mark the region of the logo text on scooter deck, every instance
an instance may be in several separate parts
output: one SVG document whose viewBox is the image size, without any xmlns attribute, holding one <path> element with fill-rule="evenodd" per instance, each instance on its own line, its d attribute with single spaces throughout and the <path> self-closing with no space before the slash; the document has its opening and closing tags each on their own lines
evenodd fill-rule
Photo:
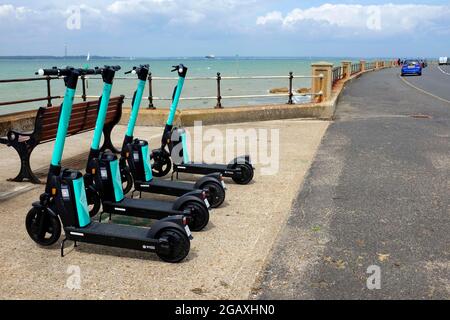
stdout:
<svg viewBox="0 0 450 320">
<path fill-rule="evenodd" d="M 126 212 L 126 209 L 122 208 L 114 208 L 116 212 L 117 211 Z"/>
<path fill-rule="evenodd" d="M 142 248 L 146 250 L 155 250 L 155 246 L 142 245 Z"/>
<path fill-rule="evenodd" d="M 70 233 L 71 235 L 84 237 L 84 234 L 83 233 L 71 232 Z"/>
</svg>

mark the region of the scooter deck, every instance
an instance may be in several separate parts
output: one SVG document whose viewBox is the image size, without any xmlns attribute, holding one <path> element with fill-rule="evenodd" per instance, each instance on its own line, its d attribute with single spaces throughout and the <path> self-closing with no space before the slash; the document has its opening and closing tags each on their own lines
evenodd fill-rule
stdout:
<svg viewBox="0 0 450 320">
<path fill-rule="evenodd" d="M 158 179 L 153 179 L 150 181 L 145 182 L 143 181 L 135 181 L 135 188 L 137 191 L 154 193 L 159 194 L 171 195 L 176 196 L 181 196 L 187 193 L 197 190 L 194 183 L 182 182 L 166 180 Z"/>
<path fill-rule="evenodd" d="M 70 235 L 78 234 L 89 235 L 95 235 L 107 237 L 125 238 L 137 240 L 147 240 L 150 230 L 150 228 L 139 227 L 135 226 L 106 223 L 92 222 L 87 226 L 82 228 L 68 227 L 64 230 L 69 231 Z"/>
<path fill-rule="evenodd" d="M 143 218 L 154 219 L 160 219 L 169 216 L 182 214 L 182 212 L 173 209 L 173 202 L 168 202 L 155 200 L 145 199 L 133 199 L 125 198 L 119 202 L 103 201 L 103 211 L 106 213 L 123 215 Z"/>
<path fill-rule="evenodd" d="M 65 232 L 67 240 L 89 243 L 136 250 L 153 252 L 158 241 L 149 235 L 151 229 L 133 226 L 104 223 L 92 222 L 87 226 L 82 228 L 69 227 L 65 228 Z"/>
<path fill-rule="evenodd" d="M 199 163 L 195 163 L 191 162 L 186 164 L 174 164 L 174 172 L 183 172 L 197 174 L 202 174 L 221 173 L 225 177 L 232 177 L 236 174 L 236 170 L 224 164 L 215 164 Z"/>
</svg>

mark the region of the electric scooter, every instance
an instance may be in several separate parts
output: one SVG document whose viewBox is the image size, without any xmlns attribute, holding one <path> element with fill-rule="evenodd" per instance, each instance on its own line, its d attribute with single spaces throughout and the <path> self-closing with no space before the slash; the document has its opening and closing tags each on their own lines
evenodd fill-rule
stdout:
<svg viewBox="0 0 450 320">
<path fill-rule="evenodd" d="M 97 74 L 98 70 L 86 70 L 67 67 L 63 69 L 42 69 L 36 74 L 50 76 L 64 76 L 66 90 L 63 102 L 60 109 L 57 134 L 46 184 L 45 191 L 40 197 L 40 201 L 33 203 L 32 208 L 28 213 L 25 220 L 26 230 L 33 241 L 42 246 L 50 246 L 57 242 L 61 234 L 61 221 L 64 228 L 65 237 L 61 244 L 61 256 L 64 256 L 64 245 L 67 240 L 74 241 L 76 247 L 78 242 L 82 242 L 150 252 L 155 252 L 163 260 L 169 262 L 180 262 L 189 254 L 191 234 L 186 218 L 180 215 L 174 216 L 155 222 L 151 228 L 145 228 L 130 226 L 95 222 L 90 219 L 86 197 L 84 182 L 82 174 L 75 170 L 61 168 L 61 161 L 71 116 L 72 107 L 78 79 L 81 75 L 92 74 Z"/>
<path fill-rule="evenodd" d="M 110 217 L 114 214 L 144 218 L 151 219 L 162 219 L 174 215 L 185 215 L 188 219 L 189 227 L 194 231 L 200 231 L 208 224 L 209 218 L 209 211 L 207 205 L 206 192 L 201 190 L 194 190 L 180 197 L 173 202 L 152 200 L 148 199 L 130 199 L 124 197 L 119 162 L 116 155 L 110 152 L 100 153 L 100 142 L 106 116 L 111 93 L 112 84 L 117 68 L 111 67 L 106 67 L 100 70 L 104 83 L 103 93 L 101 97 L 99 110 L 84 181 L 87 187 L 86 192 L 90 203 L 94 205 L 90 212 L 90 217 L 94 216 L 100 207 L 100 202 L 103 208 L 100 217 L 100 221 L 103 213 L 109 213 Z"/>
<path fill-rule="evenodd" d="M 212 208 L 216 208 L 224 202 L 225 198 L 225 184 L 220 173 L 214 173 L 204 177 L 194 183 L 163 180 L 154 178 L 152 172 L 150 159 L 149 146 L 147 141 L 133 138 L 136 121 L 138 116 L 146 80 L 148 75 L 149 69 L 149 65 L 142 65 L 139 67 L 134 67 L 132 71 L 126 72 L 126 74 L 132 73 L 137 75 L 139 80 L 137 89 L 134 94 L 131 114 L 122 148 L 120 163 L 122 174 L 128 172 L 132 177 L 127 178 L 128 181 L 134 181 L 134 190 L 140 193 L 144 192 L 169 195 L 174 196 L 181 196 L 197 190 L 205 190 L 207 193 L 207 198 Z M 129 188 L 124 189 L 125 195 L 131 188 L 131 182 Z M 126 161 L 129 165 L 127 170 Z"/>
<path fill-rule="evenodd" d="M 173 162 L 173 169 L 172 178 L 175 173 L 178 180 L 178 173 L 187 173 L 204 175 L 214 173 L 220 173 L 225 177 L 231 177 L 235 183 L 244 185 L 249 183 L 253 179 L 254 173 L 254 168 L 248 155 L 236 158 L 228 164 L 217 164 L 197 163 L 190 161 L 187 145 L 186 133 L 184 129 L 173 127 L 174 118 L 181 94 L 187 72 L 187 68 L 181 64 L 177 67 L 179 76 L 178 83 L 174 90 L 173 100 L 163 134 L 160 148 L 153 151 L 151 157 L 154 176 L 159 177 L 167 175 L 170 171 L 172 167 L 172 160 L 175 156 L 181 159 L 180 163 Z M 178 151 L 178 154 L 174 151 Z"/>
</svg>

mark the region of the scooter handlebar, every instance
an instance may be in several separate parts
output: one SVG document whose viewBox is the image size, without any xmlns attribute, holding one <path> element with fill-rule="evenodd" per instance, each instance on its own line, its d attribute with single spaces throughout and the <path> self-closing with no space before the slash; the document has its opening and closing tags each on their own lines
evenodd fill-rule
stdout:
<svg viewBox="0 0 450 320">
<path fill-rule="evenodd" d="M 79 73 L 81 75 L 88 75 L 101 74 L 101 69 L 97 68 L 93 69 L 77 69 L 72 67 L 60 68 L 54 67 L 50 69 L 40 69 L 35 73 L 36 75 L 45 76 L 67 76 L 72 73 L 75 72 Z"/>
<path fill-rule="evenodd" d="M 134 67 L 133 70 L 127 71 L 123 74 L 136 74 L 136 67 Z"/>
<path fill-rule="evenodd" d="M 141 65 L 138 67 L 134 66 L 132 70 L 125 72 L 125 74 L 130 74 L 137 75 L 140 80 L 146 80 L 149 72 L 149 65 L 147 64 L 145 65 Z"/>
<path fill-rule="evenodd" d="M 187 73 L 188 68 L 183 65 L 184 64 L 180 64 L 177 66 L 172 66 L 173 70 L 172 68 L 171 72 L 178 72 L 178 75 L 181 77 L 185 78 Z"/>
<path fill-rule="evenodd" d="M 42 76 L 46 75 L 50 76 L 55 75 L 53 76 L 59 75 L 61 70 L 56 67 L 54 67 L 50 69 L 39 69 L 36 73 L 35 71 L 35 75 L 39 75 Z"/>
<path fill-rule="evenodd" d="M 116 72 L 120 70 L 121 70 L 121 66 L 117 65 L 115 66 L 111 66 L 105 65 L 104 68 L 101 69 L 110 69 Z"/>
</svg>

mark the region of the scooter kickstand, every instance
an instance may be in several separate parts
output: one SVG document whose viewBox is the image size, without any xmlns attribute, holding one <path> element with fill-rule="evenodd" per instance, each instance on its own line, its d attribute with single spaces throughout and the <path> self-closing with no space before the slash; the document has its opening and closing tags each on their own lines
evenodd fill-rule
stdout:
<svg viewBox="0 0 450 320">
<path fill-rule="evenodd" d="M 61 253 L 61 257 L 64 257 L 64 247 L 65 243 L 67 240 L 67 238 L 64 238 L 61 243 L 61 249 L 60 247 Z"/>
</svg>

